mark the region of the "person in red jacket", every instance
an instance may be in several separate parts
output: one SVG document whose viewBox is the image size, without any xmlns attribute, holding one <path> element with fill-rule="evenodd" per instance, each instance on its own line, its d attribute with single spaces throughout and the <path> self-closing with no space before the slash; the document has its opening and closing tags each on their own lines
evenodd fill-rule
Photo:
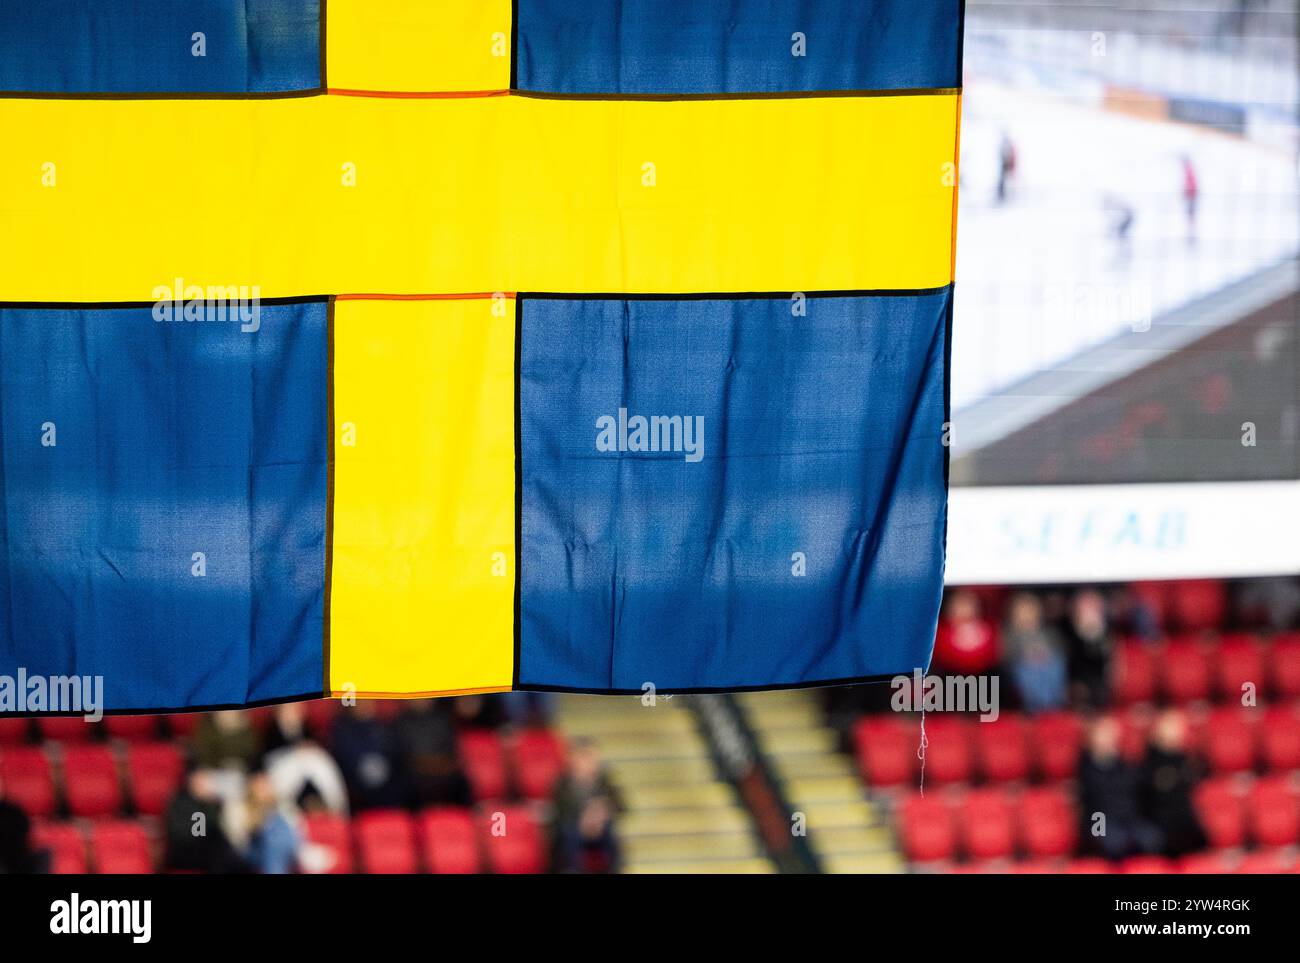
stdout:
<svg viewBox="0 0 1300 963">
<path fill-rule="evenodd" d="M 968 590 L 958 590 L 950 596 L 937 630 L 932 667 L 933 671 L 941 674 L 962 675 L 978 675 L 991 672 L 997 667 L 1000 655 L 998 634 L 993 625 L 982 617 L 978 597 Z"/>
</svg>

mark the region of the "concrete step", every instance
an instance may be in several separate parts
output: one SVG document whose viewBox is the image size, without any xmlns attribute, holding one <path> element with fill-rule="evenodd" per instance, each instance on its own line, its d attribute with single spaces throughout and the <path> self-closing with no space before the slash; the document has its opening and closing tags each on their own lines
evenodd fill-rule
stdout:
<svg viewBox="0 0 1300 963">
<path fill-rule="evenodd" d="M 618 820 L 618 829 L 623 838 L 711 833 L 748 833 L 752 831 L 750 821 L 745 812 L 737 807 L 632 811 L 625 812 Z"/>
<path fill-rule="evenodd" d="M 776 872 L 775 866 L 765 858 L 726 859 L 703 861 L 683 861 L 640 863 L 629 864 L 625 871 L 632 874 L 688 874 L 693 875 L 726 874 L 730 875 L 771 874 Z"/>
</svg>

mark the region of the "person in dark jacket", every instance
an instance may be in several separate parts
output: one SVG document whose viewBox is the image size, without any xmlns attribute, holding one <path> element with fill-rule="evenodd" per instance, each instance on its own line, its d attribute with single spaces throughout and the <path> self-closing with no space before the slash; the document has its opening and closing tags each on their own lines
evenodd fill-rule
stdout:
<svg viewBox="0 0 1300 963">
<path fill-rule="evenodd" d="M 1160 829 L 1144 817 L 1140 802 L 1141 772 L 1123 757 L 1120 751 L 1120 731 L 1118 723 L 1112 718 L 1104 717 L 1095 721 L 1089 730 L 1087 747 L 1081 759 L 1078 778 L 1083 839 L 1091 841 L 1092 849 L 1108 859 L 1119 860 L 1134 855 L 1158 853 L 1164 844 Z"/>
<path fill-rule="evenodd" d="M 1177 857 L 1204 849 L 1208 841 L 1193 804 L 1193 791 L 1200 774 L 1200 766 L 1185 752 L 1186 724 L 1183 715 L 1176 710 L 1167 710 L 1158 718 L 1143 761 L 1141 777 L 1141 800 L 1144 816 L 1159 827 L 1164 837 L 1164 855 Z"/>
<path fill-rule="evenodd" d="M 552 839 L 552 864 L 558 873 L 618 873 L 621 863 L 621 852 L 613 820 L 622 807 L 619 795 L 609 779 L 595 745 L 588 740 L 578 740 L 570 748 L 567 772 L 557 783 L 553 797 L 555 810 Z"/>
<path fill-rule="evenodd" d="M 1109 667 L 1114 645 L 1114 637 L 1109 625 L 1104 597 L 1096 590 L 1086 589 L 1073 596 L 1065 628 L 1069 665 L 1069 674 L 1076 698 L 1083 705 L 1095 708 L 1105 706 L 1109 701 Z"/>
<path fill-rule="evenodd" d="M 408 776 L 412 803 L 417 808 L 433 805 L 452 805 L 467 806 L 472 803 L 471 787 L 461 766 L 457 748 L 456 731 L 447 706 L 437 700 L 427 699 L 405 702 L 395 724 L 398 747 Z"/>
<path fill-rule="evenodd" d="M 379 719 L 371 700 L 360 700 L 353 705 L 344 707 L 334 721 L 331 748 L 347 785 L 353 809 L 404 807 L 408 800 L 408 783 L 405 765 L 393 727 Z"/>
<path fill-rule="evenodd" d="M 211 773 L 201 767 L 190 770 L 182 788 L 169 803 L 163 816 L 166 841 L 166 866 L 168 870 L 208 873 L 248 873 L 250 868 L 233 846 L 222 825 L 220 800 L 213 785 Z"/>
<path fill-rule="evenodd" d="M 31 843 L 31 825 L 29 817 L 21 807 L 4 797 L 3 785 L 0 783 L 0 874 L 27 874 L 47 871 L 48 854 L 34 849 Z"/>
</svg>

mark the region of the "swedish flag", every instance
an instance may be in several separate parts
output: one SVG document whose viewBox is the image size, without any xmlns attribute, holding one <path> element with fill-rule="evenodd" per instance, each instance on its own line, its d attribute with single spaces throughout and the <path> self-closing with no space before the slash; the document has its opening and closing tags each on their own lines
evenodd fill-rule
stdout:
<svg viewBox="0 0 1300 963">
<path fill-rule="evenodd" d="M 928 663 L 942 584 L 962 13 L 960 0 L 330 0 L 65 0 L 0 8 L 0 676 L 101 676 L 110 711 L 242 705 L 332 694 L 402 696 L 526 689 L 677 692 L 822 684 L 907 673 Z"/>
</svg>

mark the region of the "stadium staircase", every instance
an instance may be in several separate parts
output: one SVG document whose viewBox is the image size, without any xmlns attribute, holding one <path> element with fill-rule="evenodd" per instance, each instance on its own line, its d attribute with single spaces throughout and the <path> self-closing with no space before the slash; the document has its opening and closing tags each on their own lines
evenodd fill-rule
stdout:
<svg viewBox="0 0 1300 963">
<path fill-rule="evenodd" d="M 640 697 L 561 696 L 557 704 L 556 723 L 568 739 L 588 738 L 598 747 L 626 807 L 618 819 L 618 832 L 623 845 L 624 871 L 632 873 L 769 873 L 775 870 L 749 816 L 731 785 L 721 777 L 685 697 L 657 699 L 654 706 L 643 705 Z"/>
<path fill-rule="evenodd" d="M 907 869 L 881 806 L 867 797 L 850 757 L 838 751 L 836 733 L 824 724 L 823 714 L 812 692 L 794 690 L 744 694 L 737 699 L 790 808 L 806 817 L 807 839 L 824 873 L 897 873 Z"/>
</svg>

